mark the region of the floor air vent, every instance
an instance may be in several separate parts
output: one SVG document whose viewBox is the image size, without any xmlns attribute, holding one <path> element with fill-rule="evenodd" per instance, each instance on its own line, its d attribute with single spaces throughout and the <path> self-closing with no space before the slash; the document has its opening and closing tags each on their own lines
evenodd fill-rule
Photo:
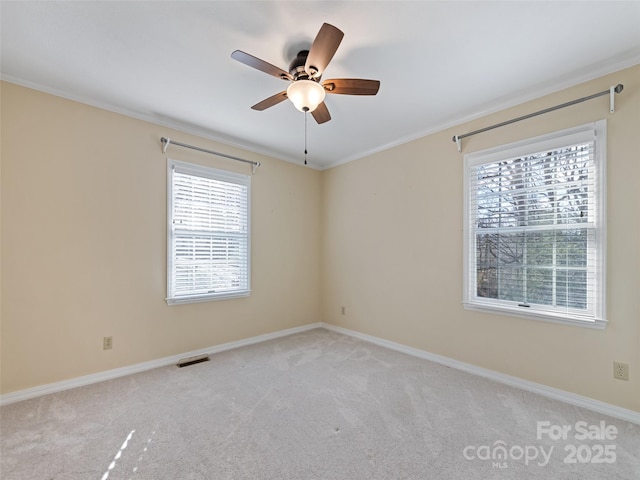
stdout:
<svg viewBox="0 0 640 480">
<path fill-rule="evenodd" d="M 177 366 L 181 368 L 200 363 L 210 361 L 209 355 L 205 354 L 180 360 L 177 364 Z"/>
</svg>

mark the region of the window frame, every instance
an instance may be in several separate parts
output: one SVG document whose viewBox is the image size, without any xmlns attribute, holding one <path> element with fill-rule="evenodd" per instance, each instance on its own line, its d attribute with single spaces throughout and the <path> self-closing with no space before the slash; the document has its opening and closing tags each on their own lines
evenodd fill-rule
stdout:
<svg viewBox="0 0 640 480">
<path fill-rule="evenodd" d="M 175 160 L 167 157 L 167 243 L 166 247 L 167 253 L 166 275 L 167 279 L 165 299 L 168 305 L 184 304 L 247 297 L 251 294 L 251 176 L 218 169 L 212 167 Z M 247 223 L 246 228 L 246 288 L 235 290 L 216 293 L 204 293 L 181 295 L 176 296 L 172 290 L 174 259 L 174 248 L 175 232 L 173 220 L 174 208 L 173 202 L 174 184 L 174 173 L 176 169 L 183 174 L 202 177 L 218 181 L 246 186 L 247 190 L 246 205 L 247 205 L 246 214 Z"/>
<path fill-rule="evenodd" d="M 606 326 L 606 154 L 606 119 L 594 122 L 471 153 L 464 154 L 463 205 L 463 305 L 466 309 L 574 326 L 602 329 Z M 594 249 L 596 256 L 593 267 L 595 274 L 592 318 L 587 318 L 583 315 L 568 315 L 558 311 L 553 312 L 548 308 L 522 308 L 512 301 L 481 297 L 477 295 L 476 235 L 473 223 L 476 217 L 469 209 L 474 193 L 470 191 L 470 176 L 472 167 L 529 156 L 545 150 L 554 150 L 569 146 L 588 138 L 594 141 L 595 187 Z"/>
</svg>

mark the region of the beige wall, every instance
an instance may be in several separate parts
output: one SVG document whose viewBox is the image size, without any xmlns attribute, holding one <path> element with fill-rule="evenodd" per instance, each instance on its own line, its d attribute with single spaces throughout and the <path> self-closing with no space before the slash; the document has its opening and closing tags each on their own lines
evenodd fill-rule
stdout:
<svg viewBox="0 0 640 480">
<path fill-rule="evenodd" d="M 323 172 L 308 169 L 6 83 L 2 83 L 1 210 L 1 326 L 2 394 L 296 326 L 324 321 L 627 408 L 640 411 L 640 191 L 640 159 L 635 145 L 640 127 L 640 67 L 635 67 Z M 462 158 L 451 141 L 452 136 L 602 90 L 617 82 L 625 84 L 614 115 L 609 115 L 607 96 L 463 140 L 465 153 L 608 117 L 608 325 L 604 332 L 463 310 L 462 302 Z M 158 140 L 162 135 L 264 163 L 252 180 L 252 294 L 250 298 L 168 307 L 165 302 L 166 163 Z M 168 152 L 172 158 L 247 172 L 247 166 L 175 147 Z M 630 363 L 630 382 L 612 379 L 612 360 Z M 114 350 L 102 351 L 102 336 L 114 337 Z"/>
<path fill-rule="evenodd" d="M 424 138 L 324 172 L 323 181 L 323 319 L 330 323 L 599 400 L 640 412 L 640 187 L 640 157 L 637 144 L 640 131 L 640 66 L 635 67 Z M 463 154 L 585 123 L 603 118 L 608 118 L 608 282 L 608 327 L 601 331 L 469 311 L 462 308 Z M 607 96 L 465 139 L 461 155 L 450 138 L 454 136 L 603 90 L 622 82 L 625 91 L 617 97 L 616 114 L 609 115 Z M 616 360 L 630 364 L 629 382 L 612 379 L 612 362 Z M 346 315 L 341 315 L 341 306 L 346 306 Z"/>
<path fill-rule="evenodd" d="M 2 172 L 2 313 L 1 322 L 2 394 L 207 347 L 239 339 L 320 321 L 319 282 L 320 172 L 240 150 L 158 126 L 7 83 L 1 83 Z M 166 162 L 159 140 L 162 136 L 262 162 L 262 166 L 252 178 L 252 295 L 248 298 L 175 306 L 166 305 Z M 167 152 L 172 158 L 250 173 L 250 166 L 171 146 Z M 102 337 L 113 336 L 113 351 L 102 351 Z"/>
</svg>

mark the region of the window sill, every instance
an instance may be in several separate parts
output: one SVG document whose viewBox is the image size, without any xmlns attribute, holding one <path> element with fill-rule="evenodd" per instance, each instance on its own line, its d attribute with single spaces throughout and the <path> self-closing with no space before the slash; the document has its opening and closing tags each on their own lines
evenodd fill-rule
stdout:
<svg viewBox="0 0 640 480">
<path fill-rule="evenodd" d="M 218 294 L 207 294 L 190 296 L 170 298 L 165 299 L 168 305 L 176 305 L 185 304 L 206 302 L 246 297 L 250 296 L 250 290 L 245 291 Z"/>
<path fill-rule="evenodd" d="M 543 312 L 529 311 L 524 312 L 519 309 L 504 307 L 500 307 L 468 302 L 463 302 L 464 309 L 477 311 L 485 313 L 490 313 L 539 321 L 557 324 L 602 330 L 606 327 L 608 321 L 600 319 L 593 321 L 573 319 L 569 319 Z"/>
</svg>

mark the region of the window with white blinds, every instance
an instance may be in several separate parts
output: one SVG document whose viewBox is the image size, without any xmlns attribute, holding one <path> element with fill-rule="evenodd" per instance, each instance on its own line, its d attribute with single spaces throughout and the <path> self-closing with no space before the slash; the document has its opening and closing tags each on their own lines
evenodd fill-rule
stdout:
<svg viewBox="0 0 640 480">
<path fill-rule="evenodd" d="M 465 155 L 465 280 L 464 303 L 466 307 L 579 325 L 603 327 L 605 310 L 605 224 L 604 220 L 606 135 L 606 121 L 594 123 L 494 149 Z"/>
<path fill-rule="evenodd" d="M 250 294 L 250 177 L 187 163 L 168 160 L 168 248 L 167 303 L 172 304 L 245 296 Z"/>
</svg>

